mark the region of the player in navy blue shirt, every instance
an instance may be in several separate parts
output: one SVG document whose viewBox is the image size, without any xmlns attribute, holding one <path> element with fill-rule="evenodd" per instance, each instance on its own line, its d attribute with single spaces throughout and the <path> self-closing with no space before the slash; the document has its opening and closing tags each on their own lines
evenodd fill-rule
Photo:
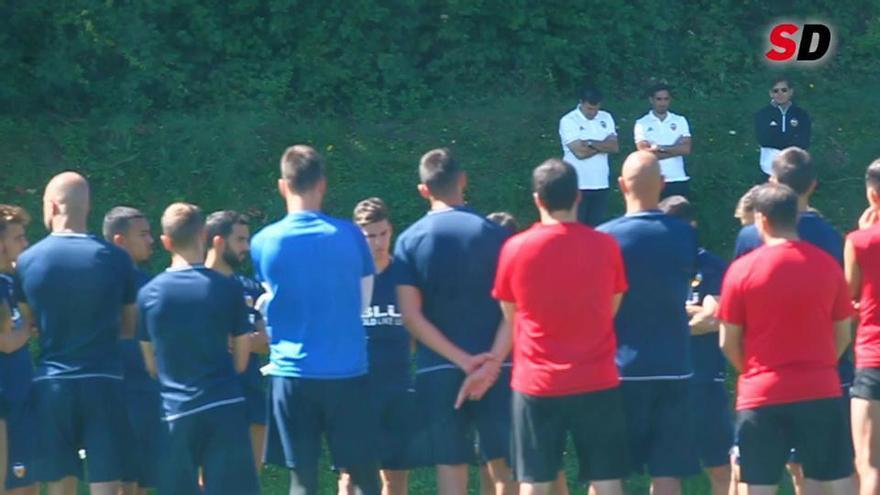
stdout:
<svg viewBox="0 0 880 495">
<path fill-rule="evenodd" d="M 665 214 L 657 208 L 664 181 L 654 154 L 638 151 L 627 156 L 619 182 L 626 204 L 626 215 L 603 224 L 597 229 L 615 236 L 622 250 L 629 287 L 615 319 L 618 351 L 616 360 L 620 370 L 626 413 L 631 456 L 638 471 L 647 465 L 654 493 L 681 493 L 680 478 L 699 473 L 699 465 L 693 436 L 689 403 L 690 379 L 693 375 L 689 321 L 685 306 L 696 269 L 698 247 L 695 229 L 682 220 Z"/>
<path fill-rule="evenodd" d="M 134 268 L 130 257 L 118 247 L 86 233 L 86 221 L 89 210 L 89 185 L 83 177 L 73 172 L 63 172 L 49 181 L 44 194 L 44 223 L 51 234 L 22 253 L 17 264 L 18 281 L 16 291 L 20 309 L 34 321 L 39 331 L 39 353 L 33 385 L 34 415 L 39 426 L 35 444 L 34 475 L 39 481 L 48 482 L 50 493 L 75 493 L 76 477 L 82 477 L 82 462 L 77 453 L 81 447 L 88 452 L 87 476 L 93 493 L 116 493 L 124 471 L 124 437 L 127 419 L 123 408 L 122 367 L 118 344 L 119 337 L 132 336 L 136 316 Z"/>
<path fill-rule="evenodd" d="M 836 259 L 843 270 L 844 239 L 842 235 L 816 211 L 810 208 L 810 198 L 817 185 L 817 171 L 808 152 L 796 147 L 791 147 L 783 150 L 773 159 L 771 180 L 789 186 L 798 196 L 799 217 L 797 227 L 799 239 L 806 241 L 818 247 Z M 736 239 L 734 258 L 738 258 L 764 245 L 754 224 L 743 226 Z M 851 347 L 840 358 L 838 367 L 845 406 L 849 409 L 849 391 L 854 375 L 854 365 L 852 359 Z M 789 469 L 792 473 L 793 482 L 799 486 L 803 484 L 803 475 L 800 466 L 789 464 Z M 797 459 L 796 455 L 792 457 L 795 464 Z"/>
<path fill-rule="evenodd" d="M 119 343 L 123 366 L 123 385 L 128 421 L 128 430 L 126 454 L 127 468 L 123 478 L 126 493 L 146 495 L 146 489 L 156 487 L 158 456 L 158 440 L 160 436 L 160 403 L 158 382 L 147 372 L 138 339 L 121 339 Z M 135 284 L 137 291 L 150 280 L 150 276 L 137 266 L 147 262 L 152 254 L 153 239 L 149 222 L 141 211 L 127 206 L 117 206 L 108 211 L 104 217 L 102 229 L 104 238 L 127 252 L 135 266 Z"/>
<path fill-rule="evenodd" d="M 270 416 L 267 428 L 266 461 L 291 469 L 291 493 L 317 493 L 319 461 L 323 435 L 327 440 L 334 466 L 348 472 L 359 489 L 367 495 L 379 494 L 379 485 L 375 442 L 376 424 L 369 407 L 368 368 L 366 338 L 361 316 L 371 299 L 374 265 L 363 234 L 353 223 L 328 216 L 320 212 L 327 185 L 324 160 L 312 147 L 298 145 L 287 148 L 281 159 L 278 187 L 285 200 L 288 214 L 282 219 L 262 229 L 252 238 L 251 251 L 256 278 L 267 288 L 266 323 L 270 339 Z"/>
<path fill-rule="evenodd" d="M 208 249 L 205 266 L 235 279 L 242 286 L 245 304 L 248 308 L 249 329 L 252 333 L 251 339 L 252 351 L 247 368 L 241 375 L 253 455 L 256 469 L 260 470 L 263 454 L 267 416 L 265 387 L 260 368 L 263 364 L 263 356 L 269 352 L 264 321 L 261 314 L 256 308 L 256 303 L 265 291 L 257 281 L 244 275 L 235 273 L 249 258 L 249 249 L 250 232 L 247 217 L 235 211 L 225 210 L 209 214 L 206 223 Z"/>
<path fill-rule="evenodd" d="M 199 208 L 191 204 L 175 203 L 167 208 L 162 217 L 162 244 L 172 255 L 171 266 L 144 286 L 138 295 L 139 335 L 146 365 L 151 374 L 158 374 L 168 437 L 160 463 L 159 493 L 179 494 L 200 493 L 198 472 L 202 469 L 205 493 L 244 495 L 259 494 L 259 488 L 250 449 L 245 406 L 238 373 L 245 370 L 250 353 L 250 339 L 248 313 L 241 287 L 238 281 L 203 266 L 206 234 L 204 220 Z"/>
<path fill-rule="evenodd" d="M 509 233 L 464 204 L 465 173 L 446 148 L 428 151 L 421 159 L 419 192 L 430 204 L 430 211 L 400 235 L 396 243 L 393 261 L 398 279 L 398 300 L 406 327 L 418 341 L 416 391 L 425 419 L 431 446 L 431 464 L 437 465 L 438 493 L 466 493 L 467 464 L 474 461 L 472 430 L 479 432 L 481 459 L 487 461 L 496 486 L 509 485 L 510 473 L 506 460 L 509 452 L 510 418 L 510 400 L 509 369 L 501 370 L 510 350 L 510 330 L 502 321 L 500 308 L 491 295 L 500 250 Z M 488 383 L 494 383 L 480 400 L 468 401 L 460 410 L 454 407 L 462 384 L 469 373 L 488 376 Z"/>
<path fill-rule="evenodd" d="M 728 264 L 720 257 L 700 247 L 697 254 L 697 273 L 691 284 L 691 293 L 686 307 L 690 319 L 693 372 L 691 380 L 691 399 L 697 451 L 711 483 L 713 495 L 727 495 L 730 486 L 731 474 L 729 455 L 733 442 L 733 422 L 725 380 L 727 363 L 719 347 L 719 322 L 714 316 L 724 274 Z M 661 211 L 684 221 L 697 228 L 696 213 L 691 203 L 682 196 L 670 196 L 659 204 Z"/>
<path fill-rule="evenodd" d="M 21 316 L 14 293 L 15 280 L 14 265 L 19 254 L 29 245 L 24 231 L 31 218 L 20 206 L 0 205 L 0 413 L 5 413 L 6 418 L 5 425 L 0 424 L 0 452 L 4 461 L 0 461 L 0 488 L 10 491 L 33 492 L 36 486 L 32 471 L 33 438 L 36 433 L 36 426 L 31 409 L 31 382 L 33 375 L 33 363 L 27 343 L 31 334 L 30 323 Z"/>
<path fill-rule="evenodd" d="M 393 230 L 387 205 L 379 198 L 368 198 L 358 203 L 354 209 L 353 220 L 361 228 L 371 251 L 376 271 L 371 303 L 361 318 L 367 334 L 370 396 L 379 425 L 380 474 L 385 494 L 395 495 L 407 493 L 408 470 L 416 466 L 419 462 L 416 456 L 417 435 L 414 430 L 416 411 L 411 375 L 411 338 L 403 325 L 396 298 L 396 285 L 390 251 Z M 345 473 L 341 475 L 340 492 L 350 492 L 350 477 Z"/>
</svg>

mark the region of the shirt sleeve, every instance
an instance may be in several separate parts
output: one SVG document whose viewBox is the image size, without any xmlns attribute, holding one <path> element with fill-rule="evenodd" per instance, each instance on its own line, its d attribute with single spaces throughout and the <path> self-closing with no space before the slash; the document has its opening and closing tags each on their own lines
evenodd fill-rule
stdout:
<svg viewBox="0 0 880 495">
<path fill-rule="evenodd" d="M 747 225 L 741 229 L 736 239 L 735 244 L 733 259 L 736 259 L 747 254 L 760 246 L 762 243 L 754 225 Z"/>
<path fill-rule="evenodd" d="M 127 254 L 122 253 L 119 270 L 120 275 L 123 280 L 123 304 L 128 305 L 136 303 L 138 289 L 137 284 L 135 267 L 133 262 Z"/>
<path fill-rule="evenodd" d="M 252 330 L 252 326 L 249 317 L 249 309 L 246 304 L 245 301 L 243 288 L 239 282 L 234 280 L 230 280 L 229 287 L 229 292 L 231 300 L 229 308 L 231 325 L 229 329 L 229 333 L 236 337 L 243 335 Z"/>
<path fill-rule="evenodd" d="M 634 126 L 634 141 L 636 144 L 642 141 L 649 141 L 646 136 L 644 126 L 640 122 L 636 122 Z"/>
<path fill-rule="evenodd" d="M 691 137 L 691 132 L 687 118 L 686 118 L 682 116 L 681 119 L 681 132 L 680 136 L 683 137 Z"/>
<path fill-rule="evenodd" d="M 138 293 L 137 300 L 137 325 L 136 336 L 138 340 L 147 342 L 151 341 L 147 326 L 147 314 L 148 300 L 149 296 L 146 290 L 142 290 Z"/>
<path fill-rule="evenodd" d="M 608 132 L 608 136 L 615 135 L 617 135 L 616 123 L 613 117 L 609 112 L 608 115 L 608 123 L 609 127 Z"/>
<path fill-rule="evenodd" d="M 571 143 L 578 140 L 578 125 L 571 119 L 564 117 L 560 120 L 559 131 L 562 145 L 566 146 Z"/>
<path fill-rule="evenodd" d="M 409 246 L 408 239 L 404 236 L 400 236 L 396 242 L 393 262 L 396 267 L 396 285 L 409 285 L 419 287 L 419 280 L 415 265 L 413 253 L 414 249 Z"/>
<path fill-rule="evenodd" d="M 496 271 L 495 280 L 492 292 L 492 297 L 500 301 L 515 302 L 515 297 L 512 282 L 513 274 L 515 267 L 515 258 L 512 253 L 513 247 L 511 243 L 507 242 L 502 248 L 499 258 L 498 266 Z"/>
<path fill-rule="evenodd" d="M 254 277 L 259 282 L 264 282 L 265 280 L 261 272 L 261 266 L 260 262 L 261 258 L 262 246 L 261 237 L 259 232 L 252 237 L 250 245 L 250 253 Z"/>
<path fill-rule="evenodd" d="M 836 322 L 853 316 L 854 311 L 850 294 L 849 288 L 842 271 L 835 269 L 836 279 L 836 296 L 832 313 L 832 321 Z"/>
<path fill-rule="evenodd" d="M 717 318 L 723 321 L 736 325 L 743 326 L 746 318 L 744 301 L 742 295 L 740 277 L 735 273 L 736 264 L 726 274 L 722 283 L 720 303 L 717 313 Z"/>
</svg>

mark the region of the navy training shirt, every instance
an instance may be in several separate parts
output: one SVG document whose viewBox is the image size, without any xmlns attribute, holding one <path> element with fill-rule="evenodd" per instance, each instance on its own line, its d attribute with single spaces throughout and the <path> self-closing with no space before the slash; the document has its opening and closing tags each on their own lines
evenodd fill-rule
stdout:
<svg viewBox="0 0 880 495">
<path fill-rule="evenodd" d="M 367 334 L 369 373 L 375 383 L 392 388 L 407 388 L 411 387 L 410 370 L 410 336 L 402 323 L 402 316 L 397 305 L 395 271 L 395 265 L 392 261 L 380 274 L 376 274 L 371 303 L 362 316 L 363 324 Z"/>
<path fill-rule="evenodd" d="M 799 238 L 810 243 L 826 252 L 837 260 L 841 267 L 843 267 L 843 254 L 844 240 L 841 234 L 817 212 L 808 210 L 800 213 L 797 228 Z M 743 226 L 736 239 L 734 255 L 734 259 L 738 258 L 763 245 L 762 241 L 755 225 Z M 854 367 L 850 348 L 841 356 L 838 366 L 842 387 L 847 387 L 852 384 L 854 376 Z"/>
<path fill-rule="evenodd" d="M 146 369 L 139 339 L 135 335 L 135 338 L 129 339 L 122 339 L 120 342 L 120 349 L 122 360 L 124 376 L 124 385 L 127 390 L 141 392 L 154 392 L 158 393 L 159 388 L 157 380 L 151 377 Z M 135 286 L 138 291 L 151 279 L 149 274 L 139 268 L 135 267 Z"/>
<path fill-rule="evenodd" d="M 20 302 L 29 305 L 39 332 L 39 354 L 34 380 L 57 378 L 81 378 L 104 377 L 122 379 L 122 365 L 119 349 L 119 342 L 123 305 L 134 304 L 136 295 L 134 266 L 128 254 L 116 246 L 92 235 L 75 233 L 53 233 L 24 251 L 18 258 L 16 296 Z"/>
<path fill-rule="evenodd" d="M 27 401 L 33 376 L 33 365 L 29 346 L 26 344 L 17 350 L 10 353 L 0 353 L 0 393 L 7 407 L 15 407 L 19 406 Z M 15 274 L 0 273 L 0 305 L 6 304 L 9 309 L 12 322 L 12 331 L 19 331 L 23 324 L 22 316 L 17 306 L 17 302 L 14 294 Z"/>
<path fill-rule="evenodd" d="M 422 312 L 452 343 L 470 354 L 482 353 L 490 350 L 502 316 L 499 305 L 491 296 L 500 250 L 510 231 L 492 222 L 465 205 L 429 212 L 403 232 L 396 242 L 394 260 L 396 266 L 397 284 L 418 287 L 422 296 Z M 420 372 L 455 367 L 452 363 L 419 342 L 417 349 L 417 366 Z"/>
<path fill-rule="evenodd" d="M 334 218 L 317 211 L 300 211 L 289 214 L 282 219 L 260 230 L 251 241 L 251 253 L 256 279 L 268 285 L 271 296 L 267 306 L 267 328 L 270 338 L 270 374 L 276 376 L 327 379 L 339 379 L 365 375 L 368 370 L 366 335 L 361 319 L 362 301 L 362 279 L 374 274 L 372 255 L 361 230 L 350 221 Z"/>
<path fill-rule="evenodd" d="M 692 381 L 696 383 L 724 382 L 726 375 L 726 361 L 719 346 L 719 335 L 717 331 L 705 334 L 692 336 L 691 338 L 694 373 Z M 697 269 L 699 284 L 693 288 L 693 295 L 698 298 L 700 305 L 707 295 L 719 296 L 724 274 L 727 268 L 726 261 L 714 254 L 700 247 L 697 256 Z"/>
<path fill-rule="evenodd" d="M 615 319 L 618 346 L 616 360 L 622 379 L 647 380 L 691 378 L 692 372 L 690 328 L 685 306 L 690 290 L 691 281 L 696 272 L 697 250 L 696 230 L 690 225 L 679 219 L 667 215 L 658 210 L 648 210 L 614 219 L 599 226 L 598 230 L 612 235 L 619 243 L 623 256 L 629 286 Z"/>
<path fill-rule="evenodd" d="M 258 299 L 265 291 L 263 287 L 254 279 L 240 274 L 235 274 L 234 278 L 242 287 L 244 299 L 243 299 L 248 311 L 248 325 L 247 329 L 252 332 L 256 331 L 256 323 L 263 320 L 262 314 L 256 309 L 255 304 Z M 263 378 L 261 374 L 260 369 L 263 364 L 263 358 L 261 354 L 254 352 L 251 355 L 246 369 L 241 376 L 243 386 L 251 390 L 264 391 Z"/>
<path fill-rule="evenodd" d="M 239 336 L 248 332 L 248 314 L 240 284 L 234 279 L 199 264 L 189 267 L 171 268 L 156 276 L 139 291 L 138 298 L 140 340 L 153 342 L 166 421 L 170 421 L 211 408 L 243 401 L 240 379 L 234 368 L 233 357 L 229 350 L 229 336 Z"/>
</svg>

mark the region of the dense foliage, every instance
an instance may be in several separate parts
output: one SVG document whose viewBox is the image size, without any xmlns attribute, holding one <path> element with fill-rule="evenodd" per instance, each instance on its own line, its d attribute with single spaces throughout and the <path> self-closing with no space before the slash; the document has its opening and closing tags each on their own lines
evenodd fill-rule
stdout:
<svg viewBox="0 0 880 495">
<path fill-rule="evenodd" d="M 765 69 L 761 55 L 769 25 L 780 19 L 817 19 L 832 24 L 839 42 L 837 57 L 818 71 L 825 75 L 880 74 L 880 3 L 873 0 L 835 1 L 702 0 L 679 2 L 665 0 L 581 2 L 554 0 L 536 2 L 521 0 L 376 0 L 347 1 L 245 0 L 210 1 L 206 0 L 77 0 L 55 1 L 10 0 L 0 3 L 0 105 L 17 113 L 44 110 L 78 116 L 98 110 L 137 112 L 210 106 L 249 108 L 258 105 L 324 112 L 355 108 L 394 112 L 411 105 L 504 92 L 567 91 L 589 79 L 606 87 L 630 90 L 641 87 L 648 78 L 661 76 L 685 90 L 699 94 L 742 87 Z"/>
</svg>

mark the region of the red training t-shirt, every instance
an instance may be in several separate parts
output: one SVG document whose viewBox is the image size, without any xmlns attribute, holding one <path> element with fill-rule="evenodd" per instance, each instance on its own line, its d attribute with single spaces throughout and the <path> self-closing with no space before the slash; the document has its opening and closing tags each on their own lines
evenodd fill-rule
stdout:
<svg viewBox="0 0 880 495">
<path fill-rule="evenodd" d="M 840 396 L 833 323 L 851 317 L 852 308 L 847 285 L 841 268 L 835 259 L 817 247 L 802 241 L 790 241 L 775 245 L 765 245 L 734 261 L 726 273 L 722 287 L 718 319 L 743 327 L 744 369 L 739 377 L 736 409 L 741 410 L 765 406 Z"/>
<path fill-rule="evenodd" d="M 855 231 L 847 235 L 847 239 L 854 248 L 855 256 L 861 275 L 860 305 L 859 306 L 860 320 L 856 335 L 854 350 L 857 368 L 880 368 L 880 224 L 867 229 Z"/>
<path fill-rule="evenodd" d="M 496 299 L 517 304 L 513 332 L 513 357 L 512 388 L 522 393 L 539 396 L 556 396 L 578 394 L 611 388 L 619 384 L 619 374 L 615 363 L 616 341 L 613 323 L 612 300 L 614 295 L 625 291 L 627 287 L 622 257 L 616 241 L 610 236 L 578 223 L 565 223 L 545 225 L 539 223 L 508 240 L 501 252 L 493 293 Z"/>
</svg>

